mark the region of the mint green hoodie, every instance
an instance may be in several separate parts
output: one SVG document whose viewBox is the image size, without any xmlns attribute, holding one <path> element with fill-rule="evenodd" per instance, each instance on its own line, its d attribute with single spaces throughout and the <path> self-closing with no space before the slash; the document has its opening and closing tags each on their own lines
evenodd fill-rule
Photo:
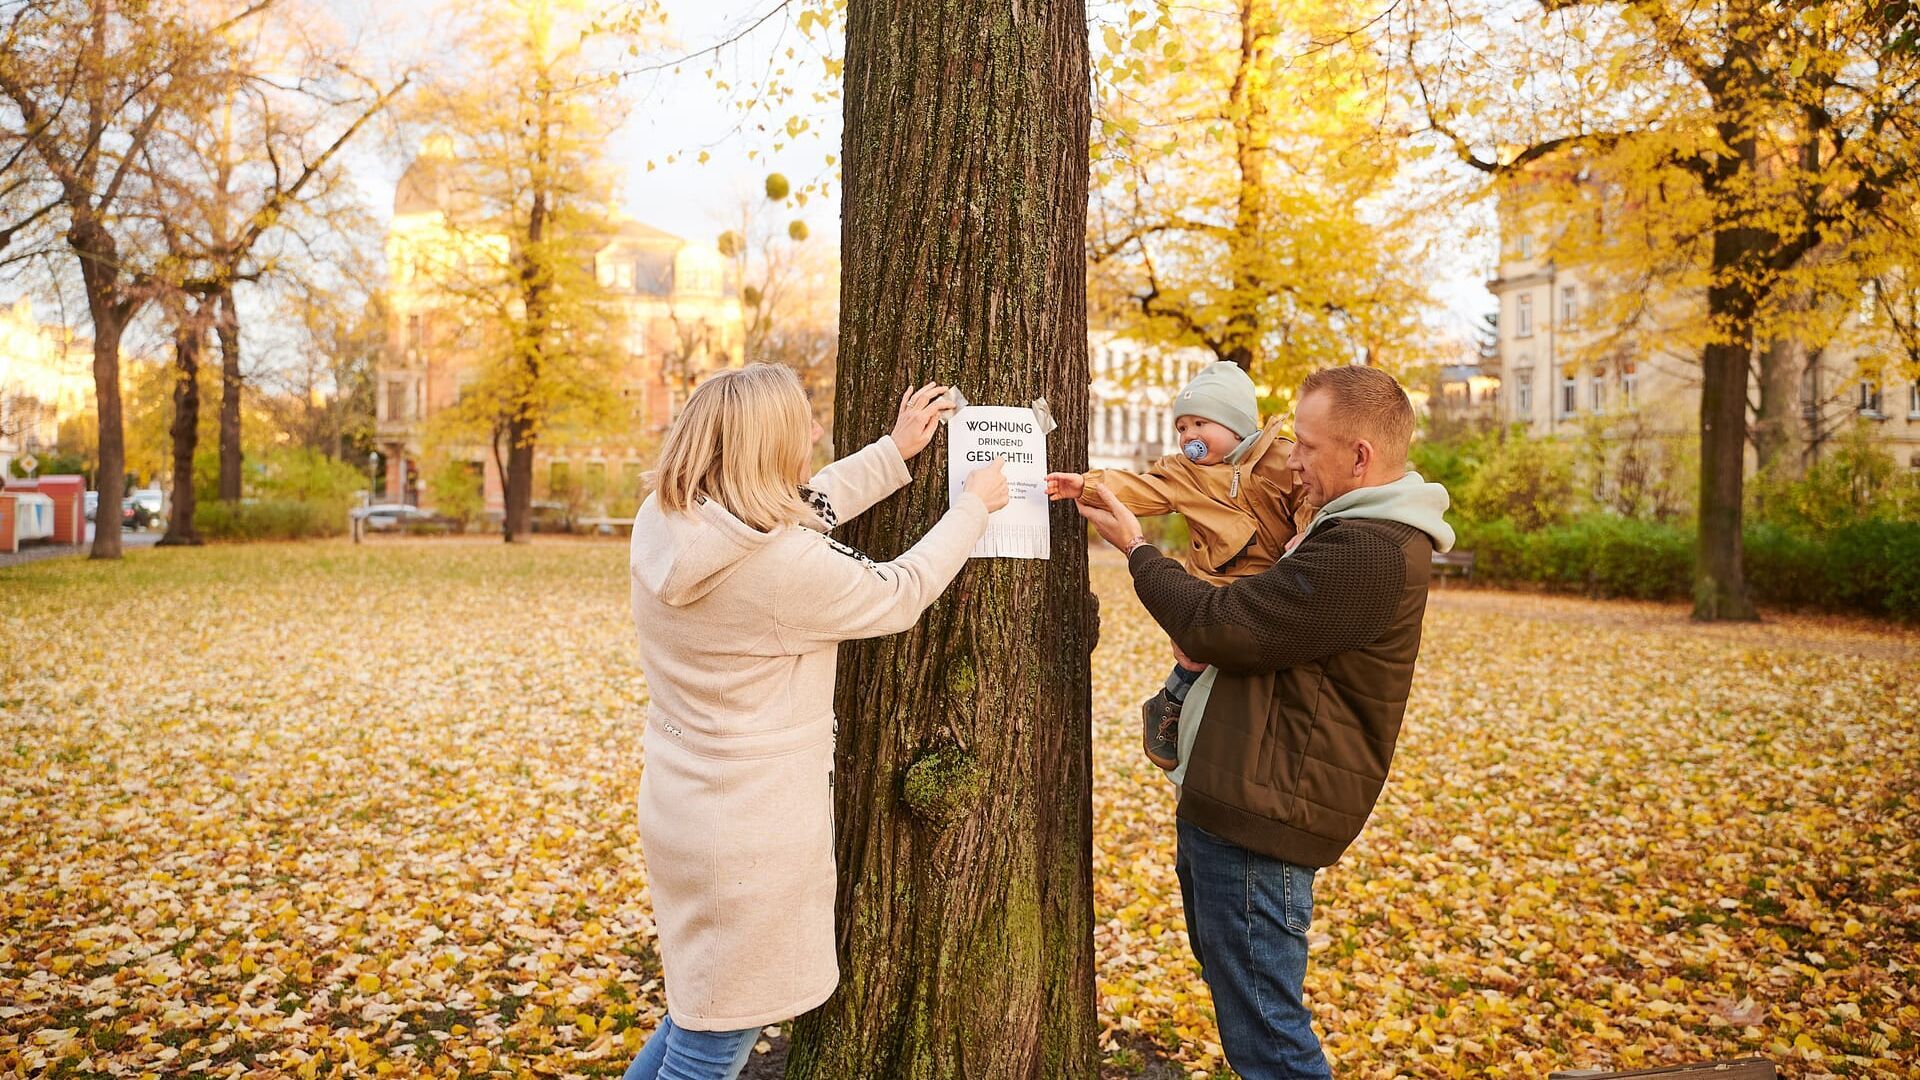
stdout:
<svg viewBox="0 0 1920 1080">
<path fill-rule="evenodd" d="M 1323 523 L 1345 517 L 1398 522 L 1427 532 L 1437 552 L 1451 551 L 1456 535 L 1443 516 L 1451 501 L 1444 486 L 1426 481 L 1416 472 L 1409 471 L 1398 479 L 1387 484 L 1358 488 L 1338 497 L 1319 510 L 1299 542 L 1303 545 Z M 1166 775 L 1177 786 L 1183 782 L 1187 762 L 1218 671 L 1210 665 L 1191 688 L 1183 705 L 1178 737 L 1178 766 Z"/>
</svg>

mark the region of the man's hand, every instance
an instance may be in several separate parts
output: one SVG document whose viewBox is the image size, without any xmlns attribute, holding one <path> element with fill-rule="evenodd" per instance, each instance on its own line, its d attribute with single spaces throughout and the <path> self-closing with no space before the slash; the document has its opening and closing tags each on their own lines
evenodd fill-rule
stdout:
<svg viewBox="0 0 1920 1080">
<path fill-rule="evenodd" d="M 931 383 L 916 390 L 903 393 L 899 414 L 891 435 L 903 458 L 909 460 L 927 447 L 941 419 L 954 411 L 954 405 L 942 399 L 948 388 Z"/>
<path fill-rule="evenodd" d="M 1083 474 L 1068 472 L 1056 472 L 1045 475 L 1045 490 L 1051 500 L 1070 499 L 1079 499 L 1084 492 L 1085 482 Z"/>
<path fill-rule="evenodd" d="M 1117 549 L 1125 551 L 1131 543 L 1142 535 L 1138 520 L 1133 513 L 1123 505 L 1110 489 L 1104 486 L 1099 487 L 1098 495 L 1102 506 L 1091 507 L 1081 502 L 1074 503 L 1080 515 L 1091 523 L 1102 538 Z"/>
</svg>

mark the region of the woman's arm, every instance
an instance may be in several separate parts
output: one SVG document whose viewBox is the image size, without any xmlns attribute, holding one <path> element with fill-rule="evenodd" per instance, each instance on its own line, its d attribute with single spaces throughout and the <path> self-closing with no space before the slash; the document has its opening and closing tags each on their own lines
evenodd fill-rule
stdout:
<svg viewBox="0 0 1920 1080">
<path fill-rule="evenodd" d="M 941 418 L 953 412 L 953 406 L 943 398 L 947 388 L 937 384 L 930 384 L 903 395 L 894 431 L 860 451 L 835 462 L 815 474 L 809 486 L 827 498 L 839 522 L 847 522 L 911 481 L 905 462 L 918 454 L 931 440 Z"/>
<path fill-rule="evenodd" d="M 809 486 L 827 498 L 841 524 L 851 520 L 911 481 L 905 458 L 889 434 L 859 451 L 840 459 L 816 473 Z"/>
<path fill-rule="evenodd" d="M 776 625 L 781 648 L 788 653 L 808 652 L 826 643 L 887 635 L 907 630 L 950 583 L 987 527 L 988 508 L 979 496 L 963 491 L 946 514 L 921 540 L 896 560 L 872 566 L 832 548 L 823 536 L 813 540 L 806 550 L 803 566 L 796 566 L 776 602 Z"/>
</svg>

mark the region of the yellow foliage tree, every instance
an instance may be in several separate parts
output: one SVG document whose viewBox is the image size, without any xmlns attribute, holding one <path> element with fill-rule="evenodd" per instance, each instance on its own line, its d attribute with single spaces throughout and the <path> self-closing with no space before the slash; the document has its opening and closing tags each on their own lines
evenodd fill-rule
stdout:
<svg viewBox="0 0 1920 1080">
<path fill-rule="evenodd" d="M 637 15 L 613 29 L 595 19 L 595 9 L 579 0 L 502 0 L 465 11 L 459 32 L 459 77 L 440 80 L 422 98 L 419 119 L 441 134 L 431 146 L 447 188 L 443 242 L 416 250 L 413 268 L 428 279 L 462 328 L 463 344 L 480 358 L 456 405 L 436 418 L 439 438 L 489 441 L 504 481 L 504 538 L 515 543 L 530 535 L 534 456 L 537 443 L 556 429 L 591 430 L 609 423 L 618 405 L 616 370 L 625 352 L 621 311 L 594 276 L 593 255 L 611 229 L 614 178 L 604 159 L 604 147 L 629 108 L 609 67 L 643 21 Z"/>
<path fill-rule="evenodd" d="M 1404 62 L 1438 143 L 1491 184 L 1520 182 L 1552 169 L 1575 182 L 1550 186 L 1561 212 L 1553 214 L 1553 259 L 1593 267 L 1601 278 L 1629 283 L 1602 317 L 1620 321 L 1675 294 L 1701 298 L 1704 317 L 1685 329 L 1699 355 L 1701 466 L 1694 614 L 1701 619 L 1752 618 L 1741 553 L 1742 504 L 1752 373 L 1776 339 L 1830 335 L 1842 305 L 1856 303 L 1866 277 L 1889 272 L 1885 253 L 1910 241 L 1920 150 L 1920 56 L 1894 8 L 1864 0 L 1805 5 L 1736 0 L 1705 6 L 1664 0 L 1461 9 L 1442 0 L 1422 1 L 1397 15 Z"/>
<path fill-rule="evenodd" d="M 1354 361 L 1404 367 L 1421 353 L 1421 314 L 1430 304 L 1423 254 L 1429 240 L 1414 206 L 1393 127 L 1403 125 L 1359 4 L 1302 0 L 1238 0 L 1225 11 L 1179 11 L 1165 5 L 1134 6 L 1096 35 L 1100 45 L 1090 237 L 1093 297 L 1106 319 L 1153 343 L 1202 346 L 1282 391 L 1315 367 Z"/>
</svg>

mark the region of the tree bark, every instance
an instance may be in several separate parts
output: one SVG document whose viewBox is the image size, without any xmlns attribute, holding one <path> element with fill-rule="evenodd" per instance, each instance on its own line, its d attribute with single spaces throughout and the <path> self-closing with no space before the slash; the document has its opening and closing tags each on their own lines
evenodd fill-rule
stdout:
<svg viewBox="0 0 1920 1080">
<path fill-rule="evenodd" d="M 1742 535 L 1746 424 L 1756 301 L 1745 269 L 1766 246 L 1766 237 L 1757 230 L 1724 225 L 1714 234 L 1713 281 L 1708 290 L 1708 313 L 1718 336 L 1704 348 L 1702 362 L 1700 494 L 1694 618 L 1701 620 L 1749 620 L 1756 617 L 1744 580 Z"/>
<path fill-rule="evenodd" d="M 194 482 L 194 459 L 197 449 L 200 398 L 199 389 L 199 355 L 204 339 L 204 329 L 196 313 L 183 305 L 175 331 L 175 382 L 173 394 L 174 410 L 170 429 L 172 456 L 173 492 L 172 507 L 167 530 L 158 543 L 162 546 L 196 546 L 202 542 L 195 528 L 196 494 Z"/>
<path fill-rule="evenodd" d="M 93 365 L 96 399 L 98 458 L 95 534 L 89 557 L 96 559 L 120 559 L 122 552 L 120 516 L 125 493 L 125 453 L 120 380 L 119 349 L 124 329 L 137 305 L 121 296 L 117 244 L 85 205 L 74 209 L 75 216 L 68 233 L 69 245 L 79 261 L 94 333 Z"/>
<path fill-rule="evenodd" d="M 1787 453 L 1798 440 L 1801 424 L 1799 390 L 1807 356 L 1806 348 L 1788 339 L 1775 339 L 1761 352 L 1758 385 L 1759 395 L 1751 433 L 1758 469 L 1764 472 L 1773 469 L 1797 469 L 1800 456 Z"/>
<path fill-rule="evenodd" d="M 1238 12 L 1241 40 L 1238 60 L 1230 91 L 1229 112 L 1235 138 L 1235 164 L 1239 180 L 1237 192 L 1234 228 L 1228 241 L 1234 284 L 1229 296 L 1230 312 L 1222 342 L 1225 350 L 1221 357 L 1251 373 L 1261 345 L 1259 309 L 1267 290 L 1253 264 L 1267 239 L 1263 222 L 1267 149 L 1258 120 L 1263 97 L 1255 83 L 1264 77 L 1268 63 L 1262 43 L 1270 29 L 1259 20 L 1256 0 L 1239 0 Z"/>
<path fill-rule="evenodd" d="M 232 290 L 230 285 L 221 288 L 217 298 L 216 328 L 222 355 L 222 392 L 219 417 L 219 498 L 225 502 L 239 502 L 243 494 L 243 471 L 241 401 L 243 382 L 240 367 L 240 327 Z"/>
<path fill-rule="evenodd" d="M 1092 944 L 1089 660 L 1095 629 L 1087 583 L 1085 529 L 1069 504 L 1053 507 L 1052 561 L 973 561 L 917 627 L 900 636 L 842 646 L 835 710 L 840 719 L 835 788 L 843 981 L 833 998 L 794 1027 L 789 1078 L 1082 1078 L 1096 1075 Z M 1084 262 L 1089 106 L 1085 9 L 1080 0 L 1035 0 L 1005 5 L 856 1 L 849 5 L 845 111 L 841 349 L 837 378 L 835 446 L 857 449 L 887 431 L 905 385 L 956 383 L 974 402 L 1021 405 L 1045 395 L 1061 426 L 1049 436 L 1052 469 L 1085 467 L 1087 385 Z M 879 558 L 892 557 L 925 532 L 948 507 L 944 436 L 915 463 L 916 484 L 851 523 L 846 539 Z"/>
</svg>

